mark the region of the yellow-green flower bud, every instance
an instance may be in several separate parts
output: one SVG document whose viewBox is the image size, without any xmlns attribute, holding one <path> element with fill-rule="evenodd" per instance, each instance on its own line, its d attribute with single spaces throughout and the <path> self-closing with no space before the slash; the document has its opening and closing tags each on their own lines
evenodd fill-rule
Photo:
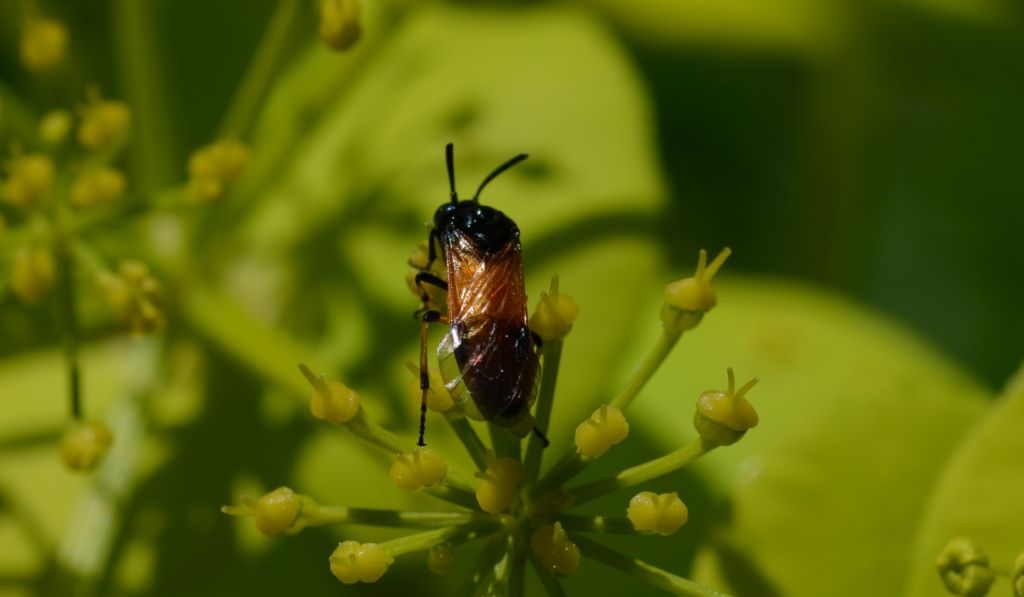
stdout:
<svg viewBox="0 0 1024 597">
<path fill-rule="evenodd" d="M 159 282 L 153 277 L 145 263 L 134 260 L 124 260 L 119 264 L 117 273 L 104 272 L 99 275 L 97 282 L 101 292 L 116 315 L 135 335 L 142 335 L 152 333 L 161 329 L 166 323 L 166 316 L 161 305 L 161 291 Z"/>
<path fill-rule="evenodd" d="M 995 574 L 990 565 L 988 558 L 974 542 L 965 538 L 953 539 L 942 551 L 935 562 L 940 576 L 947 589 L 950 593 L 964 597 L 982 597 L 988 593 L 989 589 L 995 578 Z"/>
<path fill-rule="evenodd" d="M 294 493 L 292 489 L 282 486 L 270 492 L 255 500 L 246 496 L 240 496 L 241 506 L 225 506 L 221 508 L 221 512 L 234 516 L 245 516 L 253 518 L 258 529 L 266 536 L 273 537 L 283 532 L 296 533 L 304 526 L 301 522 L 300 517 L 304 510 L 316 509 L 320 506 L 305 496 Z"/>
<path fill-rule="evenodd" d="M 688 509 L 675 492 L 658 494 L 648 491 L 637 493 L 631 500 L 627 511 L 627 515 L 635 530 L 643 532 L 652 532 L 662 535 L 671 535 L 687 522 L 688 516 Z"/>
<path fill-rule="evenodd" d="M 314 417 L 328 422 L 334 425 L 340 425 L 346 423 L 356 416 L 360 407 L 360 399 L 358 393 L 341 382 L 333 381 L 326 384 L 329 391 L 328 396 L 319 390 L 314 393 L 311 399 L 310 406 L 311 413 Z"/>
<path fill-rule="evenodd" d="M 73 118 L 69 111 L 61 109 L 56 109 L 48 112 L 41 118 L 38 128 L 38 134 L 41 141 L 46 144 L 52 146 L 58 145 L 64 142 L 73 127 Z"/>
<path fill-rule="evenodd" d="M 6 164 L 7 178 L 0 190 L 0 197 L 8 203 L 17 207 L 26 207 L 36 203 L 50 191 L 54 178 L 54 167 L 50 158 L 42 154 L 27 154 L 10 159 Z"/>
<path fill-rule="evenodd" d="M 571 541 L 559 522 L 553 525 L 544 525 L 535 530 L 531 539 L 531 545 L 534 551 L 540 558 L 546 569 L 555 574 L 564 575 L 572 574 L 580 565 L 580 552 L 578 547 Z"/>
<path fill-rule="evenodd" d="M 752 405 L 743 397 L 760 379 L 755 377 L 737 391 L 733 390 L 735 382 L 733 372 L 730 367 L 727 371 L 729 385 L 725 391 L 705 391 L 699 398 L 694 419 L 694 425 L 705 444 L 712 446 L 720 446 L 731 445 L 740 439 L 748 429 L 755 427 L 758 423 L 758 416 Z"/>
<path fill-rule="evenodd" d="M 430 448 L 417 446 L 413 450 L 398 455 L 390 470 L 390 476 L 399 488 L 408 491 L 414 491 L 435 485 L 443 479 L 447 472 L 447 465 L 441 454 Z"/>
<path fill-rule="evenodd" d="M 188 162 L 189 181 L 187 191 L 189 197 L 196 201 L 204 202 L 221 199 L 227 192 L 229 185 L 241 175 L 248 163 L 250 156 L 249 148 L 237 139 L 223 139 L 202 147 L 192 153 Z"/>
<path fill-rule="evenodd" d="M 326 45 L 334 50 L 343 51 L 352 47 L 358 40 L 361 34 L 359 0 L 321 0 L 320 13 L 319 36 Z"/>
<path fill-rule="evenodd" d="M 363 544 L 353 541 L 346 541 L 339 544 L 330 557 L 330 567 L 332 572 L 339 581 L 346 584 L 353 584 L 357 582 L 373 583 L 380 579 L 393 562 L 393 558 L 380 545 L 372 543 Z"/>
<path fill-rule="evenodd" d="M 629 425 L 621 410 L 614 406 L 602 405 L 585 421 L 578 426 L 575 433 L 575 441 L 577 448 L 581 454 L 594 458 L 601 456 L 613 445 L 617 444 L 627 437 L 629 432 Z"/>
<path fill-rule="evenodd" d="M 430 548 L 428 552 L 427 561 L 429 569 L 434 573 L 438 575 L 445 575 L 451 572 L 455 564 L 455 555 L 453 547 L 450 543 L 441 543 Z"/>
<path fill-rule="evenodd" d="M 100 422 L 86 422 L 84 423 L 77 423 L 66 431 L 60 443 L 60 452 L 61 458 L 66 467 L 75 471 L 92 471 L 106 454 L 113 442 L 113 437 L 108 427 Z"/>
<path fill-rule="evenodd" d="M 454 401 L 447 389 L 442 378 L 437 370 L 430 370 L 428 374 L 430 387 L 427 394 L 427 409 L 434 412 L 444 412 L 454 407 Z M 410 383 L 410 395 L 417 405 L 422 401 L 422 391 L 420 387 L 419 368 L 414 364 L 406 360 L 406 367 L 413 374 L 414 378 Z"/>
<path fill-rule="evenodd" d="M 1022 553 L 1016 558 L 1011 577 L 1013 585 L 1015 597 L 1024 597 L 1024 553 Z"/>
<path fill-rule="evenodd" d="M 81 119 L 77 132 L 77 138 L 80 145 L 88 150 L 96 152 L 106 151 L 115 147 L 126 140 L 132 119 L 131 111 L 126 103 L 113 100 L 103 100 L 96 93 L 82 109 Z"/>
<path fill-rule="evenodd" d="M 52 19 L 36 17 L 31 17 L 26 20 L 23 28 L 19 45 L 19 54 L 21 63 L 24 68 L 33 72 L 43 72 L 51 70 L 63 61 L 68 41 L 68 29 L 62 22 Z"/>
<path fill-rule="evenodd" d="M 32 244 L 18 250 L 14 256 L 10 282 L 11 292 L 24 302 L 30 304 L 37 303 L 47 296 L 54 284 L 56 269 L 55 260 L 49 248 L 41 244 Z"/>
<path fill-rule="evenodd" d="M 661 313 L 662 324 L 666 331 L 673 333 L 681 333 L 697 326 L 705 314 L 717 304 L 716 294 L 710 282 L 721 266 L 732 252 L 729 248 L 724 248 L 710 265 L 706 265 L 707 253 L 702 249 L 699 254 L 697 269 L 693 276 L 670 283 L 666 287 L 665 299 Z"/>
<path fill-rule="evenodd" d="M 479 504 L 484 511 L 493 514 L 502 512 L 509 508 L 517 500 L 519 486 L 522 476 L 522 468 L 520 462 L 508 457 L 496 458 L 493 452 L 488 451 L 487 456 L 488 467 L 485 472 L 478 472 L 474 475 L 481 480 L 476 490 L 476 497 Z"/>
<path fill-rule="evenodd" d="M 559 280 L 557 275 L 552 277 L 548 292 L 541 292 L 541 299 L 529 321 L 529 328 L 545 342 L 555 341 L 563 339 L 570 331 L 579 311 L 577 304 L 569 295 L 559 292 Z"/>
<path fill-rule="evenodd" d="M 70 195 L 72 203 L 76 206 L 84 208 L 113 201 L 117 199 L 123 194 L 126 184 L 124 175 L 116 169 L 104 167 L 86 169 L 75 179 L 71 187 Z"/>
</svg>

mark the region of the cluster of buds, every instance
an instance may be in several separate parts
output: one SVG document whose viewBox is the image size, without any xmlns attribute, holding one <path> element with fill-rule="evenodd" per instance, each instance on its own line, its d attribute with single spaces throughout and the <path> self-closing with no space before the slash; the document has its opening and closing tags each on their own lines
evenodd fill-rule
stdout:
<svg viewBox="0 0 1024 597">
<path fill-rule="evenodd" d="M 542 475 L 540 441 L 531 440 L 524 455 L 516 429 L 493 428 L 490 448 L 466 418 L 466 404 L 454 403 L 437 371 L 426 371 L 431 389 L 427 396 L 427 409 L 441 412 L 477 467 L 471 476 L 430 447 L 409 447 L 401 438 L 371 422 L 355 392 L 339 382 L 328 382 L 302 365 L 300 369 L 314 389 L 310 408 L 315 417 L 341 426 L 359 438 L 396 455 L 389 473 L 396 486 L 406 491 L 421 491 L 458 507 L 458 511 L 419 512 L 342 508 L 321 507 L 314 518 L 292 508 L 283 519 L 289 532 L 301 526 L 341 522 L 426 528 L 430 529 L 377 544 L 344 540 L 330 557 L 330 569 L 343 583 L 376 582 L 399 555 L 425 550 L 427 568 L 440 575 L 453 569 L 459 544 L 489 537 L 472 578 L 479 587 L 504 582 L 501 571 L 531 560 L 547 586 L 557 585 L 561 578 L 578 570 L 584 556 L 627 571 L 663 589 L 693 595 L 694 583 L 585 538 L 580 532 L 668 535 L 678 532 L 688 520 L 689 510 L 677 493 L 635 492 L 618 517 L 590 516 L 570 513 L 574 508 L 595 498 L 642 484 L 681 468 L 714 449 L 736 442 L 757 423 L 757 415 L 745 397 L 756 379 L 736 391 L 731 369 L 726 390 L 705 392 L 698 398 L 695 426 L 700 437 L 670 453 L 587 483 L 571 484 L 572 478 L 628 438 L 630 427 L 624 412 L 684 331 L 698 325 L 716 301 L 710 281 L 728 254 L 727 249 L 708 267 L 703 251 L 694 276 L 669 285 L 663 315 L 663 337 L 620 394 L 576 427 L 575 444 Z M 558 290 L 557 277 L 534 311 L 529 328 L 543 340 L 544 378 L 557 376 L 560 352 L 580 310 L 574 300 Z M 542 382 L 536 403 L 537 416 L 528 420 L 542 437 L 555 387 Z M 429 248 L 424 243 L 409 259 L 414 269 L 442 276 L 443 260 L 429 261 Z M 425 295 L 430 287 L 409 286 L 426 303 L 443 301 L 443 296 Z M 420 401 L 419 366 L 406 362 L 416 381 L 413 393 Z"/>
<path fill-rule="evenodd" d="M 71 186 L 70 197 L 72 204 L 80 208 L 85 208 L 109 203 L 119 198 L 124 192 L 126 184 L 125 176 L 118 169 L 107 167 L 89 167 L 79 174 Z"/>
<path fill-rule="evenodd" d="M 945 546 L 936 559 L 936 567 L 942 582 L 949 593 L 963 597 L 984 597 L 988 594 L 997 577 L 1006 574 L 1005 569 L 994 568 L 988 556 L 977 543 L 968 538 L 959 537 L 952 540 Z M 1009 575 L 1014 597 L 1024 597 L 1024 552 L 1017 556 Z"/>
<path fill-rule="evenodd" d="M 36 304 L 48 295 L 54 285 L 56 270 L 56 263 L 51 250 L 45 244 L 35 243 L 18 249 L 14 256 L 11 272 L 10 287 L 12 292 L 26 304 Z"/>
<path fill-rule="evenodd" d="M 12 157 L 6 162 L 5 167 L 6 178 L 0 188 L 0 197 L 6 202 L 18 208 L 25 208 L 37 205 L 42 202 L 53 186 L 55 171 L 52 160 L 44 154 L 27 154 Z"/>
<path fill-rule="evenodd" d="M 126 324 L 134 334 L 141 335 L 152 333 L 162 328 L 166 321 L 165 315 L 160 303 L 160 284 L 151 274 L 148 267 L 142 261 L 126 260 L 120 263 L 117 272 L 102 272 L 98 278 L 98 284 L 108 303 L 119 319 Z"/>
<path fill-rule="evenodd" d="M 188 179 L 187 193 L 190 198 L 199 202 L 208 202 L 222 199 L 227 193 L 231 185 L 242 173 L 249 162 L 250 154 L 248 147 L 239 140 L 229 138 L 220 140 L 200 148 L 192 153 L 188 162 Z"/>
<path fill-rule="evenodd" d="M 97 90 L 90 89 L 86 104 L 80 108 L 80 121 L 77 131 L 77 139 L 80 145 L 87 150 L 97 153 L 104 153 L 118 148 L 127 140 L 132 119 L 132 113 L 127 104 L 122 101 L 103 99 Z"/>
</svg>

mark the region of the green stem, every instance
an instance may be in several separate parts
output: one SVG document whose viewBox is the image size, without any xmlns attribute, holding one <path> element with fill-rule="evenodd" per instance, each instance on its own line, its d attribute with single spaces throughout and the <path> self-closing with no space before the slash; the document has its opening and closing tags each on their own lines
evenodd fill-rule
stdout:
<svg viewBox="0 0 1024 597">
<path fill-rule="evenodd" d="M 591 540 L 575 535 L 573 539 L 583 555 L 632 575 L 653 586 L 667 591 L 673 594 L 691 597 L 729 597 L 725 594 L 698 584 L 685 578 L 673 574 L 645 562 L 630 557 Z"/>
<path fill-rule="evenodd" d="M 529 492 L 531 498 L 539 497 L 561 486 L 585 468 L 594 459 L 580 454 L 578 451 L 573 450 L 565 453 L 561 459 L 551 468 Z"/>
<path fill-rule="evenodd" d="M 445 415 L 446 420 L 459 439 L 460 439 L 479 470 L 483 471 L 487 469 L 486 448 L 476 431 L 466 418 L 465 416 L 447 411 Z"/>
<path fill-rule="evenodd" d="M 675 346 L 682 335 L 682 332 L 671 332 L 663 330 L 663 332 L 654 348 L 634 373 L 630 380 L 620 393 L 609 404 L 624 411 L 637 396 Z"/>
<path fill-rule="evenodd" d="M 427 549 L 451 539 L 461 537 L 466 538 L 495 530 L 500 525 L 494 518 L 460 525 L 446 527 L 402 537 L 379 544 L 393 557 Z"/>
<path fill-rule="evenodd" d="M 506 548 L 508 538 L 503 534 L 499 533 L 492 537 L 475 563 L 470 573 L 464 580 L 455 595 L 474 595 L 479 588 L 483 586 L 486 579 L 493 574 L 494 567 L 500 560 Z"/>
<path fill-rule="evenodd" d="M 354 524 L 383 527 L 408 527 L 433 528 L 453 526 L 489 520 L 489 517 L 465 512 L 421 512 L 363 508 L 354 508 L 330 506 L 322 506 L 314 512 L 301 514 L 301 520 L 308 526 L 321 526 L 341 524 Z"/>
<path fill-rule="evenodd" d="M 219 132 L 219 136 L 244 137 L 255 118 L 258 110 L 268 92 L 270 84 L 277 69 L 290 32 L 294 25 L 301 5 L 300 0 L 281 0 L 274 12 L 241 84 L 227 112 Z"/>
<path fill-rule="evenodd" d="M 510 535 L 511 546 L 509 554 L 508 593 L 509 597 L 524 597 L 525 593 L 525 565 L 527 554 L 527 544 L 526 537 L 518 533 Z"/>
<path fill-rule="evenodd" d="M 610 518 L 602 516 L 591 516 L 568 514 L 561 514 L 558 519 L 566 531 L 574 531 L 593 532 L 609 534 L 638 534 L 629 518 L 622 517 Z"/>
<path fill-rule="evenodd" d="M 57 248 L 57 266 L 59 279 L 58 300 L 67 373 L 70 401 L 70 413 L 73 420 L 80 421 L 83 417 L 79 362 L 79 340 L 76 310 L 76 300 L 73 271 L 73 262 L 68 245 L 63 241 L 59 241 Z"/>
<path fill-rule="evenodd" d="M 535 425 L 540 432 L 546 436 L 548 431 L 563 345 L 563 340 L 547 342 L 542 348 L 543 366 L 541 383 L 535 413 Z M 527 448 L 524 467 L 525 483 L 530 486 L 537 481 L 543 453 L 544 446 L 537 434 L 531 434 Z"/>
<path fill-rule="evenodd" d="M 498 457 L 508 457 L 521 462 L 521 439 L 508 430 L 500 427 L 491 422 L 487 422 L 492 446 L 495 453 Z"/>
<path fill-rule="evenodd" d="M 475 494 L 462 488 L 453 486 L 446 483 L 424 488 L 423 491 L 432 496 L 458 506 L 473 510 L 480 510 Z"/>
<path fill-rule="evenodd" d="M 686 446 L 659 458 L 650 461 L 624 470 L 613 476 L 582 485 L 568 490 L 575 498 L 574 505 L 580 504 L 618 489 L 630 487 L 664 475 L 683 467 L 712 450 L 714 446 L 707 444 L 698 438 Z"/>
<path fill-rule="evenodd" d="M 550 597 L 567 597 L 567 594 L 561 584 L 560 580 L 553 574 L 545 568 L 536 555 L 531 553 L 529 559 L 534 568 L 536 573 L 549 596 Z"/>
</svg>

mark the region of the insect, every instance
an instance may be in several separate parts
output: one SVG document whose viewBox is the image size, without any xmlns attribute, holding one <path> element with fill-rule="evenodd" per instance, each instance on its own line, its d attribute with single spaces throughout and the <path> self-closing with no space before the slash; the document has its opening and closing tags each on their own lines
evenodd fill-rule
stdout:
<svg viewBox="0 0 1024 597">
<path fill-rule="evenodd" d="M 423 446 L 429 382 L 427 363 L 428 326 L 438 321 L 450 326 L 436 350 L 442 378 L 455 401 L 471 418 L 490 421 L 499 426 L 525 432 L 532 423 L 530 409 L 536 396 L 540 369 L 539 340 L 529 331 L 519 229 L 513 221 L 499 210 L 479 203 L 480 191 L 498 175 L 527 158 L 526 154 L 517 155 L 498 167 L 483 180 L 472 199 L 459 201 L 455 186 L 453 144 L 446 145 L 446 162 L 450 188 L 450 200 L 436 209 L 428 239 L 428 260 L 414 278 L 423 303 L 421 326 L 420 359 L 421 416 L 418 445 Z M 423 285 L 431 285 L 446 291 L 447 313 L 429 309 L 430 298 Z M 446 280 L 429 271 L 437 258 L 442 259 L 446 269 Z M 546 446 L 548 441 L 533 427 Z"/>
</svg>

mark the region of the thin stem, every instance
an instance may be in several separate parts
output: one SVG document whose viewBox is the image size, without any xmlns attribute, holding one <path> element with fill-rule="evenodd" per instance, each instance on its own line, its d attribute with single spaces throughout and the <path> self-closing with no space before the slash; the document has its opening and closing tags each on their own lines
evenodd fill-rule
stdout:
<svg viewBox="0 0 1024 597">
<path fill-rule="evenodd" d="M 637 396 L 675 346 L 682 335 L 682 332 L 669 332 L 664 330 L 654 348 L 633 374 L 629 382 L 609 404 L 624 411 Z"/>
<path fill-rule="evenodd" d="M 69 248 L 64 241 L 58 243 L 57 252 L 59 287 L 57 299 L 62 325 L 62 334 L 67 372 L 70 402 L 70 413 L 72 418 L 77 421 L 83 419 L 79 363 L 79 340 L 76 311 L 76 299 L 73 275 L 73 261 L 71 257 Z"/>
<path fill-rule="evenodd" d="M 561 514 L 558 519 L 566 531 L 572 531 L 593 532 L 609 534 L 637 534 L 631 521 L 625 517 L 618 517 L 612 518 L 601 516 L 591 516 L 568 514 Z"/>
<path fill-rule="evenodd" d="M 529 559 L 534 568 L 536 573 L 549 596 L 550 597 L 567 597 L 567 594 L 561 584 L 559 579 L 553 574 L 545 568 L 536 555 L 531 553 Z"/>
<path fill-rule="evenodd" d="M 582 455 L 576 450 L 565 453 L 561 459 L 551 468 L 529 492 L 529 496 L 535 498 L 543 495 L 561 486 L 585 468 L 594 458 Z"/>
<path fill-rule="evenodd" d="M 483 471 L 487 469 L 486 448 L 475 429 L 468 421 L 465 416 L 447 411 L 445 415 L 446 420 L 459 439 L 460 439 L 479 470 Z"/>
<path fill-rule="evenodd" d="M 451 526 L 406 536 L 381 543 L 380 545 L 393 557 L 427 549 L 456 537 L 467 537 L 474 533 L 481 533 L 496 529 L 500 525 L 495 519 L 487 519 L 461 525 Z"/>
<path fill-rule="evenodd" d="M 488 422 L 488 426 L 493 450 L 498 457 L 508 457 L 521 462 L 521 438 L 515 436 L 510 430 L 499 427 L 492 422 Z"/>
<path fill-rule="evenodd" d="M 563 344 L 561 340 L 546 342 L 542 348 L 543 364 L 542 377 L 535 412 L 535 424 L 542 434 L 547 435 L 559 369 Z M 537 434 L 531 434 L 527 447 L 524 467 L 525 483 L 530 486 L 537 481 L 543 454 L 544 446 Z"/>
<path fill-rule="evenodd" d="M 423 491 L 432 496 L 443 500 L 458 506 L 473 510 L 480 510 L 475 494 L 464 489 L 446 484 L 439 484 L 434 486 L 424 488 Z"/>
<path fill-rule="evenodd" d="M 299 0 L 281 0 L 274 12 L 241 84 L 227 112 L 219 132 L 220 137 L 228 136 L 243 137 L 252 124 L 259 108 L 267 94 L 274 75 L 279 66 L 284 47 L 296 20 L 301 3 Z"/>
<path fill-rule="evenodd" d="M 306 526 L 323 526 L 339 524 L 354 524 L 383 527 L 404 527 L 435 528 L 466 524 L 490 519 L 481 515 L 465 512 L 422 512 L 364 508 L 354 508 L 330 506 L 322 506 L 314 512 L 301 514 L 301 518 Z"/>
<path fill-rule="evenodd" d="M 493 568 L 500 560 L 507 546 L 506 537 L 502 534 L 497 534 L 490 540 L 481 553 L 468 576 L 462 582 L 459 590 L 452 594 L 459 595 L 472 595 L 484 584 L 484 580 L 493 573 Z"/>
<path fill-rule="evenodd" d="M 517 533 L 510 535 L 510 543 L 508 593 L 509 597 L 524 597 L 525 593 L 525 565 L 527 554 L 527 542 L 524 535 Z"/>
<path fill-rule="evenodd" d="M 673 574 L 645 562 L 630 557 L 591 540 L 575 535 L 573 540 L 579 548 L 582 555 L 596 560 L 625 572 L 655 587 L 668 591 L 673 594 L 691 597 L 728 597 L 728 595 Z"/>
<path fill-rule="evenodd" d="M 611 477 L 595 481 L 573 488 L 569 488 L 569 492 L 575 496 L 574 506 L 580 504 L 618 489 L 630 487 L 664 475 L 683 467 L 712 450 L 714 446 L 707 444 L 698 438 L 686 446 L 659 458 L 650 461 L 624 470 Z"/>
</svg>

